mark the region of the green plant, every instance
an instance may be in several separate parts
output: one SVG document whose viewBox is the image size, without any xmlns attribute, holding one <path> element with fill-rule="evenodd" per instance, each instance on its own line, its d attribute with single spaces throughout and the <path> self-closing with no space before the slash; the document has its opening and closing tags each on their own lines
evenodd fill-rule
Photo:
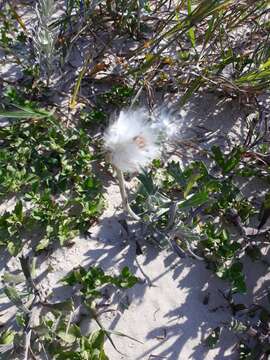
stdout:
<svg viewBox="0 0 270 360">
<path fill-rule="evenodd" d="M 121 272 L 119 276 L 112 276 L 105 274 L 101 268 L 95 267 L 91 267 L 87 270 L 81 267 L 75 270 L 74 270 L 62 280 L 66 284 L 72 286 L 76 284 L 80 284 L 82 293 L 87 300 L 103 296 L 100 290 L 104 285 L 111 284 L 116 286 L 116 287 L 124 289 L 133 287 L 138 281 L 137 277 L 133 275 L 130 271 L 128 267 L 124 267 Z"/>
<path fill-rule="evenodd" d="M 38 19 L 38 24 L 35 32 L 33 38 L 34 42 L 34 46 L 38 59 L 38 63 L 40 67 L 42 72 L 46 75 L 46 85 L 49 86 L 52 73 L 53 73 L 54 64 L 56 57 L 56 51 L 57 29 L 53 24 L 53 16 L 56 10 L 56 3 L 52 0 L 39 0 L 36 7 L 36 12 Z"/>
<path fill-rule="evenodd" d="M 132 88 L 128 86 L 118 85 L 113 85 L 110 90 L 105 92 L 106 93 L 101 94 L 99 100 L 102 105 L 103 103 L 113 105 L 119 107 L 117 108 L 122 108 L 128 104 L 130 98 L 133 94 L 133 90 Z"/>
<path fill-rule="evenodd" d="M 0 246 L 6 246 L 10 254 L 14 256 L 18 254 L 21 249 L 23 245 L 22 240 L 23 231 L 25 230 L 25 226 L 26 222 L 25 215 L 23 212 L 23 206 L 21 201 L 18 201 L 15 206 L 14 210 L 11 212 L 5 212 L 0 218 Z"/>
<path fill-rule="evenodd" d="M 29 203 L 31 210 L 27 213 L 28 227 L 41 228 L 41 237 L 37 246 L 37 250 L 44 250 L 51 241 L 58 240 L 62 245 L 80 232 L 86 232 L 90 223 L 101 211 L 103 207 L 103 201 L 100 182 L 93 174 L 91 168 L 91 162 L 94 158 L 90 151 L 90 140 L 87 134 L 82 130 L 68 129 L 58 123 L 50 113 L 28 106 L 23 106 L 19 112 L 4 112 L 3 116 L 16 119 L 25 116 L 25 121 L 16 122 L 0 130 L 0 135 L 3 140 L 3 144 L 0 150 L 0 161 L 1 165 L 0 176 L 1 181 L 0 194 L 7 196 L 12 196 L 14 192 L 20 192 L 21 198 Z M 4 215 L 2 228 L 7 227 Z M 19 238 L 15 241 L 20 243 Z M 17 252 L 20 247 L 16 246 Z M 11 244 L 9 248 L 11 253 Z"/>
<path fill-rule="evenodd" d="M 255 219 L 258 212 L 251 202 L 244 196 L 238 186 L 237 179 L 239 175 L 239 166 L 243 168 L 244 156 L 245 151 L 241 148 L 235 148 L 230 153 L 225 155 L 220 148 L 215 147 L 212 151 L 214 163 L 209 169 L 202 161 L 193 162 L 183 169 L 180 164 L 174 161 L 168 163 L 165 169 L 159 166 L 153 167 L 151 171 L 139 175 L 140 185 L 136 196 L 136 200 L 132 205 L 135 212 L 140 214 L 142 218 L 148 225 L 149 233 L 148 237 L 162 245 L 166 244 L 176 249 L 180 247 L 181 255 L 186 250 L 193 256 L 202 260 L 202 255 L 207 263 L 219 276 L 229 281 L 234 292 L 245 292 L 246 288 L 244 275 L 241 262 L 241 250 L 245 247 L 247 252 L 252 256 L 253 252 L 250 241 L 246 236 L 242 241 L 230 236 L 230 226 L 235 225 L 241 233 L 245 234 L 245 224 L 249 224 L 251 219 Z M 261 251 L 256 248 L 256 259 Z M 200 252 L 200 257 L 196 256 L 195 249 Z"/>
<path fill-rule="evenodd" d="M 119 332 L 106 330 L 99 321 L 99 316 L 93 305 L 87 304 L 87 316 L 98 323 L 100 329 L 87 335 L 82 335 L 79 325 L 74 320 L 74 315 L 76 311 L 72 299 L 67 299 L 58 303 L 50 303 L 49 299 L 44 297 L 36 285 L 36 281 L 34 275 L 34 269 L 29 258 L 20 257 L 22 276 L 19 274 L 14 275 L 9 273 L 5 273 L 2 279 L 4 283 L 4 290 L 5 294 L 9 299 L 18 309 L 16 320 L 19 330 L 17 331 L 11 328 L 0 333 L 0 351 L 4 359 L 14 357 L 24 351 L 24 355 L 30 353 L 34 356 L 52 356 L 53 359 L 77 359 L 81 360 L 90 359 L 108 360 L 104 350 L 104 341 L 107 336 L 115 348 L 111 338 L 111 333 L 119 336 L 130 337 Z M 124 268 L 119 276 L 112 277 L 104 274 L 103 270 L 97 267 L 91 268 L 87 271 L 82 269 L 75 270 L 62 281 L 72 286 L 78 283 L 82 285 L 82 294 L 86 295 L 86 288 L 91 294 L 92 301 L 98 297 L 102 296 L 100 291 L 95 291 L 105 284 L 113 284 L 123 289 L 134 286 L 138 279 L 131 274 L 128 268 Z M 22 284 L 24 281 L 26 285 L 26 292 L 22 292 L 17 289 L 16 285 Z M 41 315 L 35 311 L 39 307 L 46 311 L 46 315 Z M 77 310 L 83 307 L 86 303 L 87 297 L 81 301 L 83 301 Z M 25 336 L 29 339 L 26 343 L 22 342 Z M 35 316 L 35 322 L 32 321 Z"/>
</svg>

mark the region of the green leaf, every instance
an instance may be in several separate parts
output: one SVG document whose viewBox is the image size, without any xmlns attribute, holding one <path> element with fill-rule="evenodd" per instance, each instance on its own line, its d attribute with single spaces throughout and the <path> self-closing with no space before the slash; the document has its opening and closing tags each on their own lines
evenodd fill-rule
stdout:
<svg viewBox="0 0 270 360">
<path fill-rule="evenodd" d="M 188 31 L 188 35 L 191 42 L 193 48 L 195 49 L 196 43 L 195 38 L 195 34 L 194 27 L 191 27 Z M 192 12 L 192 8 L 191 6 L 192 0 L 188 0 L 188 15 L 190 16 Z"/>
<path fill-rule="evenodd" d="M 66 313 L 70 313 L 73 309 L 74 307 L 72 299 L 68 299 L 68 300 L 62 302 L 58 302 L 53 304 L 53 310 L 57 312 Z"/>
<path fill-rule="evenodd" d="M 26 321 L 27 321 L 26 317 L 24 313 L 17 313 L 16 316 L 16 323 L 19 325 L 17 326 L 24 327 L 26 326 Z"/>
<path fill-rule="evenodd" d="M 13 286 L 6 285 L 4 288 L 4 291 L 6 295 L 12 303 L 13 303 L 17 306 L 23 306 L 22 301 L 15 287 Z"/>
<path fill-rule="evenodd" d="M 121 332 L 113 330 L 106 330 L 106 333 L 118 336 L 127 338 L 132 340 L 138 343 L 142 344 L 144 343 L 135 338 Z"/>
<path fill-rule="evenodd" d="M 212 330 L 210 334 L 205 340 L 206 345 L 211 349 L 213 349 L 217 344 L 219 340 L 220 336 L 221 329 L 220 327 L 216 327 L 216 328 Z"/>
<path fill-rule="evenodd" d="M 21 110 L 22 111 L 12 111 L 0 112 L 0 117 L 18 119 L 28 119 L 32 118 L 39 119 L 46 118 L 52 116 L 53 113 L 48 112 L 44 110 L 38 110 L 25 106 L 14 105 L 16 104 L 13 105 Z"/>
<path fill-rule="evenodd" d="M 233 1 L 233 0 L 218 1 L 216 0 L 204 0 L 199 3 L 199 4 L 193 11 L 188 18 L 191 24 L 193 23 L 197 23 L 202 20 L 208 16 L 221 10 L 229 6 Z"/>
<path fill-rule="evenodd" d="M 81 284 L 82 283 L 82 279 L 87 273 L 85 269 L 81 267 L 80 267 L 76 269 L 75 269 L 69 274 L 62 279 L 61 282 L 65 283 L 71 286 L 75 285 L 77 283 Z"/>
<path fill-rule="evenodd" d="M 9 329 L 4 331 L 0 334 L 0 344 L 3 345 L 8 345 L 13 343 L 16 332 L 12 330 Z"/>
<path fill-rule="evenodd" d="M 14 212 L 16 214 L 17 218 L 21 224 L 23 220 L 23 207 L 22 202 L 21 200 L 17 202 L 15 207 Z"/>
<path fill-rule="evenodd" d="M 130 288 L 134 286 L 138 281 L 138 278 L 132 274 L 127 266 L 122 269 L 121 274 L 118 279 L 118 285 L 123 288 Z"/>
<path fill-rule="evenodd" d="M 241 148 L 237 147 L 236 148 L 232 150 L 227 159 L 224 169 L 223 168 L 224 173 L 228 173 L 234 169 L 239 163 L 241 159 L 242 152 L 243 152 Z"/>
<path fill-rule="evenodd" d="M 15 256 L 20 252 L 21 248 L 21 244 L 18 244 L 18 242 L 10 241 L 8 241 L 7 245 L 7 249 L 11 256 Z"/>
<path fill-rule="evenodd" d="M 48 247 L 50 240 L 49 242 L 49 238 L 46 237 L 42 239 L 36 247 L 35 250 L 36 251 L 38 251 L 36 252 L 44 250 Z"/>
<path fill-rule="evenodd" d="M 185 187 L 186 185 L 186 179 L 183 171 L 179 163 L 180 162 L 171 161 L 168 165 L 167 169 L 169 176 L 170 174 L 181 187 Z"/>
<path fill-rule="evenodd" d="M 202 205 L 208 201 L 209 199 L 208 192 L 206 191 L 199 191 L 199 192 L 189 196 L 187 199 L 179 203 L 179 209 L 188 209 L 192 207 L 197 207 Z"/>
<path fill-rule="evenodd" d="M 59 337 L 65 342 L 69 344 L 71 344 L 75 342 L 76 340 L 76 336 L 75 336 L 69 332 L 67 334 L 65 330 L 60 330 L 57 332 L 57 336 Z"/>
<path fill-rule="evenodd" d="M 151 172 L 148 172 L 144 171 L 138 175 L 138 179 L 139 179 L 143 186 L 143 188 L 146 192 L 146 194 L 151 195 L 156 193 L 157 189 L 156 185 L 154 183 L 153 178 Z"/>
<path fill-rule="evenodd" d="M 216 25 L 215 21 L 216 19 L 216 23 L 218 21 L 219 17 L 219 16 L 215 14 L 216 15 L 213 15 L 211 19 L 208 23 L 208 28 L 205 34 L 204 41 L 204 45 L 205 47 L 211 37 L 211 35 L 212 37 L 214 33 L 213 31 L 215 23 Z"/>
<path fill-rule="evenodd" d="M 25 280 L 23 275 L 21 274 L 13 274 L 6 272 L 5 272 L 2 277 L 2 281 L 6 283 L 18 284 L 24 281 Z"/>
<path fill-rule="evenodd" d="M 182 106 L 186 104 L 186 103 L 197 90 L 202 86 L 205 81 L 201 76 L 198 76 L 190 82 L 187 89 L 180 99 L 179 104 L 179 106 Z"/>
<path fill-rule="evenodd" d="M 217 273 L 217 275 L 224 279 L 226 279 L 231 282 L 232 286 L 232 291 L 234 292 L 245 293 L 247 289 L 246 286 L 244 274 L 242 273 L 243 265 L 240 261 L 235 261 L 231 266 L 227 267 L 221 267 Z"/>
<path fill-rule="evenodd" d="M 228 155 L 224 155 L 221 150 L 219 146 L 213 146 L 212 149 L 213 158 L 217 164 L 222 170 L 223 174 L 226 174 L 233 170 L 239 163 L 240 162 L 243 151 L 244 150 L 240 147 L 235 147 Z"/>
<path fill-rule="evenodd" d="M 19 259 L 20 261 L 22 271 L 27 281 L 30 283 L 32 280 L 31 270 L 29 257 L 28 256 L 26 257 L 22 255 Z"/>
<path fill-rule="evenodd" d="M 197 180 L 198 180 L 202 177 L 201 173 L 195 172 L 193 172 L 193 173 L 189 179 L 184 191 L 184 198 L 186 198 L 195 184 L 196 184 Z"/>
<path fill-rule="evenodd" d="M 93 332 L 92 332 L 89 338 L 91 345 L 93 349 L 97 349 L 101 350 L 103 348 L 105 339 L 105 332 L 102 330 L 98 330 Z"/>
<path fill-rule="evenodd" d="M 213 157 L 215 161 L 220 168 L 223 169 L 225 164 L 224 156 L 219 146 L 212 146 L 212 150 L 211 148 L 213 155 Z"/>
</svg>

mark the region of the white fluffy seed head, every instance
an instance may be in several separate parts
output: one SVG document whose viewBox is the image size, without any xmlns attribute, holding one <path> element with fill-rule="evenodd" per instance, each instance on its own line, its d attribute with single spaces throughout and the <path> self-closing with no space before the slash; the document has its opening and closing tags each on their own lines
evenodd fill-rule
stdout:
<svg viewBox="0 0 270 360">
<path fill-rule="evenodd" d="M 159 132 L 159 134 L 161 142 L 169 142 L 174 141 L 179 134 L 179 120 L 177 124 L 177 119 L 173 116 L 172 112 L 169 111 L 165 109 L 160 109 L 160 108 L 156 110 L 156 111 L 152 116 L 152 122 L 151 127 L 157 131 Z"/>
<path fill-rule="evenodd" d="M 117 120 L 110 125 L 104 135 L 105 148 L 110 153 L 110 160 L 112 164 L 121 170 L 127 172 L 134 172 L 139 171 L 144 167 L 150 164 L 153 159 L 159 157 L 160 151 L 158 142 L 159 132 L 154 129 L 150 124 L 148 120 L 148 115 L 144 109 L 139 109 L 135 110 L 131 110 L 121 111 Z"/>
</svg>

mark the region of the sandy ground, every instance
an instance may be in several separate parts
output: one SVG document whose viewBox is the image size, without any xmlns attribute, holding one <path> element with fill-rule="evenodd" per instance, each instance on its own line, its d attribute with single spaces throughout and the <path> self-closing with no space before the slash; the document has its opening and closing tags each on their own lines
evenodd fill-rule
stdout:
<svg viewBox="0 0 270 360">
<path fill-rule="evenodd" d="M 214 349 L 210 350 L 204 345 L 204 340 L 212 329 L 223 324 L 229 324 L 232 318 L 231 311 L 219 290 L 225 290 L 228 285 L 219 279 L 210 271 L 206 269 L 205 264 L 191 258 L 181 259 L 168 250 L 159 251 L 142 239 L 138 226 L 130 224 L 131 235 L 128 237 L 119 223 L 119 219 L 124 217 L 120 206 L 121 202 L 118 187 L 112 180 L 105 183 L 107 208 L 97 224 L 90 229 L 91 238 L 77 238 L 72 248 L 58 248 L 49 254 L 39 256 L 37 263 L 39 287 L 46 292 L 54 288 L 53 300 L 58 301 L 70 296 L 58 282 L 65 274 L 78 265 L 96 265 L 111 273 L 117 274 L 126 264 L 140 279 L 139 283 L 127 291 L 113 292 L 108 301 L 111 311 L 101 316 L 101 321 L 105 327 L 119 331 L 138 339 L 141 344 L 125 338 L 114 336 L 115 343 L 123 355 L 115 351 L 109 342 L 106 342 L 106 349 L 111 360 L 129 359 L 134 360 L 160 359 L 179 360 L 194 359 L 221 360 L 225 359 L 232 360 L 239 358 L 235 347 L 236 337 L 226 330 L 222 330 L 220 342 Z M 188 105 L 185 119 L 180 121 L 181 141 L 186 138 L 194 137 L 199 141 L 212 130 L 213 137 L 202 143 L 206 148 L 217 142 L 226 147 L 238 142 L 244 134 L 244 122 L 245 114 L 238 103 L 226 101 L 210 94 L 204 94 L 196 98 Z M 250 303 L 263 298 L 265 289 L 270 277 L 265 266 L 256 264 L 256 273 L 252 270 L 253 263 L 247 261 L 245 267 L 248 278 L 249 293 L 240 299 Z M 18 260 L 10 259 L 3 254 L 0 265 L 1 273 L 6 269 L 13 270 L 18 266 Z M 15 310 L 2 298 L 0 309 L 2 322 L 9 318 Z M 189 156 L 181 158 L 181 162 L 189 162 L 195 155 L 186 148 L 185 155 Z M 135 240 L 142 244 L 143 254 L 136 257 Z M 82 325 L 85 332 L 89 326 L 87 318 Z M 173 104 L 173 99 L 166 99 Z M 210 300 L 205 303 L 206 296 Z"/>
</svg>

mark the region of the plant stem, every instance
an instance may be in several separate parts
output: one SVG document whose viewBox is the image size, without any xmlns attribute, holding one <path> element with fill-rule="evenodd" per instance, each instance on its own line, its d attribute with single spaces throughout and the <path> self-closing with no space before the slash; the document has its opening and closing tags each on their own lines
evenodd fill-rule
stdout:
<svg viewBox="0 0 270 360">
<path fill-rule="evenodd" d="M 70 108 L 73 109 L 74 109 L 77 103 L 77 101 L 76 100 L 80 89 L 81 83 L 90 63 L 92 59 L 92 51 L 90 51 L 89 55 L 88 55 L 84 64 L 80 72 L 76 83 L 74 88 L 72 96 L 70 102 Z"/>
<path fill-rule="evenodd" d="M 116 172 L 118 181 L 119 183 L 120 192 L 122 200 L 123 207 L 128 213 L 131 217 L 137 221 L 139 221 L 142 219 L 137 215 L 136 215 L 130 207 L 126 190 L 124 177 L 122 171 L 116 167 L 115 168 Z"/>
</svg>

